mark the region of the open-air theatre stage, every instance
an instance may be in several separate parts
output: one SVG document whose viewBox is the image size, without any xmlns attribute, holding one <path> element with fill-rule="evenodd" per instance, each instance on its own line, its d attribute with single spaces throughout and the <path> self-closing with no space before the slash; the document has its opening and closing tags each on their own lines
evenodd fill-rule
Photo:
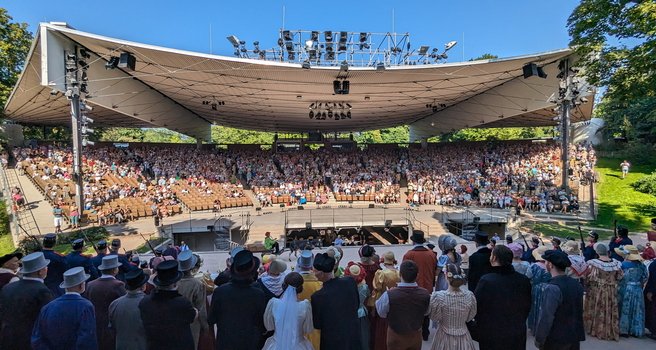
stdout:
<svg viewBox="0 0 656 350">
<path fill-rule="evenodd" d="M 16 123 L 38 125 L 71 125 L 71 110 L 65 92 L 65 52 L 77 52 L 82 48 L 90 55 L 85 60 L 88 88 L 84 103 L 94 108 L 90 115 L 98 126 L 129 127 L 164 127 L 209 143 L 211 125 L 216 124 L 245 129 L 287 132 L 331 132 L 354 131 L 409 125 L 411 142 L 469 127 L 541 126 L 557 125 L 554 94 L 559 88 L 558 62 L 573 55 L 570 48 L 509 58 L 450 63 L 351 66 L 346 69 L 339 64 L 304 67 L 300 63 L 222 56 L 191 52 L 120 40 L 76 30 L 64 24 L 40 24 L 23 72 L 5 107 L 5 115 Z M 338 120 L 320 120 L 308 117 L 308 108 L 320 104 L 348 106 L 351 118 Z M 107 61 L 126 53 L 137 59 L 133 69 L 127 68 L 106 69 Z M 574 107 L 571 117 L 572 122 L 590 119 L 592 102 Z M 546 79 L 535 76 L 523 78 L 523 66 L 534 63 L 547 74 Z M 350 82 L 349 94 L 335 94 L 334 84 L 337 80 Z M 583 89 L 581 96 L 593 95 L 593 89 Z"/>
</svg>

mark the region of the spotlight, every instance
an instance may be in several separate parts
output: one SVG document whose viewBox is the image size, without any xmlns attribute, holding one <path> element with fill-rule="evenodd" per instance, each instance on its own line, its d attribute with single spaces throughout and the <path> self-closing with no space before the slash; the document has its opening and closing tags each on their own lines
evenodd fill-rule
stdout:
<svg viewBox="0 0 656 350">
<path fill-rule="evenodd" d="M 217 111 L 217 105 L 216 103 L 212 103 L 211 105 L 211 109 L 215 111 Z"/>
<path fill-rule="evenodd" d="M 378 63 L 377 63 L 376 67 L 376 71 L 381 72 L 385 70 L 386 69 L 384 63 L 380 62 Z"/>
<path fill-rule="evenodd" d="M 59 95 L 57 94 L 60 92 L 55 89 L 53 89 L 50 91 L 50 95 L 55 96 Z"/>
<path fill-rule="evenodd" d="M 351 113 L 349 110 L 346 114 L 347 118 L 350 119 L 351 119 Z"/>
<path fill-rule="evenodd" d="M 445 52 L 449 50 L 454 47 L 457 43 L 457 41 L 451 41 L 446 44 L 445 45 Z"/>
<path fill-rule="evenodd" d="M 81 57 L 84 58 L 89 59 L 91 57 L 87 50 L 84 48 L 80 48 L 79 52 Z"/>
<path fill-rule="evenodd" d="M 285 43 L 285 47 L 288 52 L 292 52 L 293 50 L 293 43 L 288 41 L 288 42 Z"/>
<path fill-rule="evenodd" d="M 309 60 L 305 60 L 302 64 L 302 68 L 305 69 L 310 69 L 311 67 L 310 62 Z"/>
<path fill-rule="evenodd" d="M 108 69 L 113 69 L 117 68 L 119 61 L 119 57 L 111 56 L 108 61 L 105 65 L 105 68 Z"/>
<path fill-rule="evenodd" d="M 278 44 L 278 46 L 282 47 L 284 44 L 283 40 L 281 39 L 283 38 L 279 38 L 277 42 Z"/>
<path fill-rule="evenodd" d="M 419 51 L 419 55 L 426 55 L 429 49 L 429 46 L 421 45 Z"/>
<path fill-rule="evenodd" d="M 283 37 L 285 41 L 292 41 L 292 36 L 290 31 L 288 30 L 284 30 L 283 33 Z"/>
<path fill-rule="evenodd" d="M 231 35 L 226 37 L 229 42 L 236 48 L 239 47 L 240 43 L 240 41 L 235 35 Z"/>
<path fill-rule="evenodd" d="M 312 111 L 309 112 L 309 117 L 310 119 L 314 119 L 314 112 Z"/>
<path fill-rule="evenodd" d="M 325 31 L 324 33 L 324 37 L 326 42 L 332 42 L 333 38 L 333 34 L 332 31 Z"/>
<path fill-rule="evenodd" d="M 319 37 L 319 32 L 317 31 L 312 31 L 311 34 L 311 40 L 314 41 L 318 41 Z"/>
</svg>

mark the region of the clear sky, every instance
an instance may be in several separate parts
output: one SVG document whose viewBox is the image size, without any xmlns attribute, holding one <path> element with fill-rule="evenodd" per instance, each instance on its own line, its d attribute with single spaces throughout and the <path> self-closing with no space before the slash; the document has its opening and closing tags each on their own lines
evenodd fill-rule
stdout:
<svg viewBox="0 0 656 350">
<path fill-rule="evenodd" d="M 452 0 L 392 1 L 388 0 L 336 2 L 286 0 L 232 1 L 218 0 L 210 1 L 188 0 L 119 0 L 55 1 L 33 0 L 3 0 L 0 5 L 6 8 L 15 21 L 28 23 L 33 32 L 41 21 L 63 21 L 80 30 L 116 38 L 180 49 L 210 53 L 210 40 L 214 54 L 232 55 L 232 47 L 225 37 L 232 34 L 247 42 L 250 49 L 252 41 L 259 40 L 262 48 L 274 48 L 283 20 L 283 6 L 285 10 L 285 29 L 382 32 L 410 32 L 413 48 L 423 45 L 442 48 L 444 43 L 454 40 L 460 42 L 451 52 L 449 61 L 461 61 L 464 55 L 465 60 L 488 53 L 506 57 L 552 50 L 567 47 L 569 40 L 566 27 L 567 18 L 579 1 L 571 0 Z"/>
</svg>

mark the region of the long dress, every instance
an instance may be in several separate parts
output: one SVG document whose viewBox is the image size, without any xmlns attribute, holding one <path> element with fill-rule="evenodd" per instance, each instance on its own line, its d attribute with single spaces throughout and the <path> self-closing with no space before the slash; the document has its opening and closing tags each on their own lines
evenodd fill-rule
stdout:
<svg viewBox="0 0 656 350">
<path fill-rule="evenodd" d="M 305 338 L 305 335 L 310 333 L 314 329 L 312 319 L 311 303 L 307 300 L 298 301 L 298 340 L 294 348 L 300 350 L 313 350 L 311 342 Z M 274 315 L 277 310 L 282 304 L 282 300 L 277 298 L 272 298 L 267 305 L 264 315 L 264 325 L 268 331 L 272 331 L 276 330 L 276 323 Z M 279 349 L 276 345 L 276 338 L 275 335 L 268 338 L 265 343 L 263 350 L 287 350 L 285 349 Z"/>
<path fill-rule="evenodd" d="M 587 262 L 589 267 L 589 272 L 586 278 L 588 288 L 584 306 L 584 326 L 587 333 L 602 340 L 619 340 L 619 313 L 617 296 L 618 284 L 623 274 L 621 267 L 621 263 L 615 260 L 605 261 L 598 259 L 592 259 Z"/>
<path fill-rule="evenodd" d="M 369 350 L 370 346 L 370 324 L 368 316 L 368 311 L 365 305 L 365 302 L 370 293 L 369 294 L 369 289 L 364 280 L 358 286 L 359 301 L 358 314 L 358 319 L 360 328 L 360 332 L 361 350 Z"/>
<path fill-rule="evenodd" d="M 431 295 L 430 306 L 430 319 L 439 326 L 432 341 L 431 350 L 475 350 L 474 343 L 465 323 L 475 318 L 477 307 L 476 300 L 474 294 L 468 290 L 453 291 L 449 290 L 435 292 Z"/>
<path fill-rule="evenodd" d="M 392 288 L 396 287 L 400 279 L 399 271 L 398 270 L 385 267 L 381 270 L 377 271 L 373 280 L 373 290 L 370 299 L 372 299 L 374 303 L 381 297 L 383 293 Z M 374 340 L 373 349 L 376 350 L 387 350 L 387 333 L 388 323 L 386 318 L 380 318 L 374 308 L 374 318 L 376 326 L 372 331 Z"/>
<path fill-rule="evenodd" d="M 532 290 L 532 304 L 531 309 L 529 313 L 528 320 L 528 328 L 534 332 L 537 321 L 537 317 L 539 314 L 539 309 L 542 302 L 543 291 L 542 285 L 547 282 L 551 279 L 551 275 L 547 271 L 543 263 L 541 261 L 536 263 L 532 264 L 530 268 L 532 276 L 531 278 Z"/>
<path fill-rule="evenodd" d="M 618 295 L 620 318 L 620 334 L 626 334 L 641 337 L 644 335 L 645 318 L 645 306 L 643 296 L 642 288 L 647 279 L 647 270 L 644 264 L 640 262 L 630 261 L 624 261 L 622 264 L 624 275 L 620 282 Z"/>
</svg>

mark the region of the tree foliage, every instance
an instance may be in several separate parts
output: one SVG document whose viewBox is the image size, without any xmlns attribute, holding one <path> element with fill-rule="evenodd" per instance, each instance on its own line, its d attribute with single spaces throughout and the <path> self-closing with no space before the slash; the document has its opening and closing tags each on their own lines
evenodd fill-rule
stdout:
<svg viewBox="0 0 656 350">
<path fill-rule="evenodd" d="M 582 0 L 568 19 L 568 28 L 572 38 L 571 45 L 575 47 L 587 80 L 594 85 L 607 87 L 606 92 L 595 113 L 606 121 L 608 131 L 612 134 L 625 136 L 629 139 L 656 143 L 655 128 L 656 122 L 656 68 L 656 2 L 652 0 Z"/>
<path fill-rule="evenodd" d="M 499 56 L 489 53 L 485 53 L 478 57 L 470 59 L 469 61 L 486 60 L 493 59 L 497 59 L 498 57 Z"/>
<path fill-rule="evenodd" d="M 17 81 L 30 48 L 32 36 L 28 29 L 27 23 L 16 23 L 12 22 L 12 17 L 8 14 L 6 9 L 0 7 L 0 107 L 4 106 L 13 88 Z M 0 108 L 1 113 L 4 108 Z"/>
</svg>

